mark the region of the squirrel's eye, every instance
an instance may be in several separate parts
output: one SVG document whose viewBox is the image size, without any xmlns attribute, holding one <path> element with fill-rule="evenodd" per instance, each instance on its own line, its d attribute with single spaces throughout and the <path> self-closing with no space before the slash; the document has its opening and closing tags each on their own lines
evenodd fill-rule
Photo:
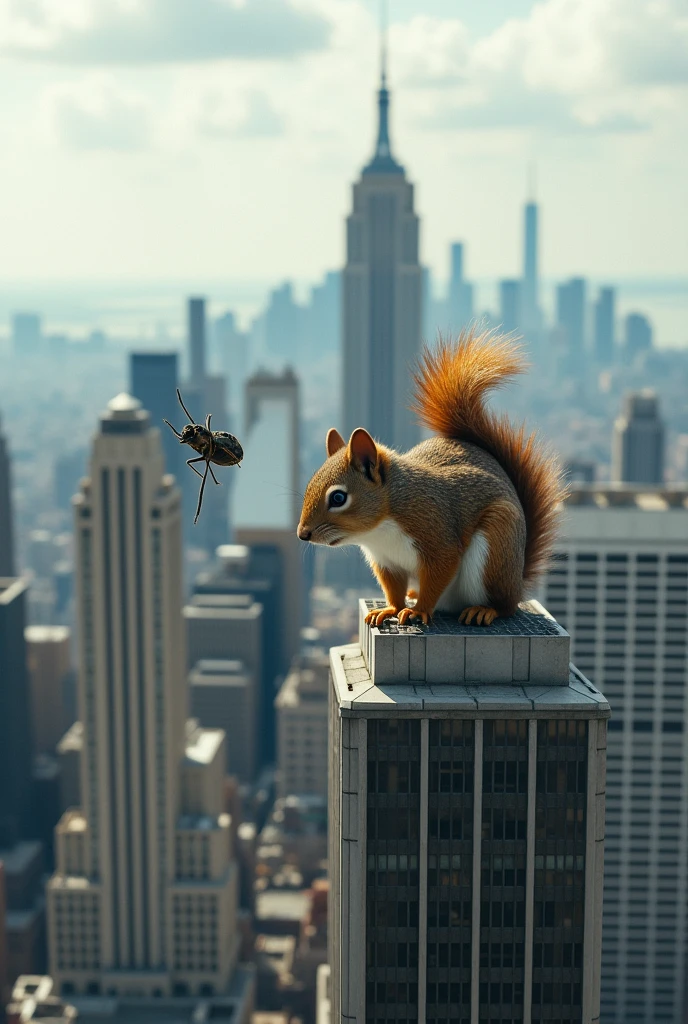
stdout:
<svg viewBox="0 0 688 1024">
<path fill-rule="evenodd" d="M 328 500 L 328 508 L 342 508 L 346 503 L 348 496 L 347 492 L 340 490 L 335 490 L 330 493 Z"/>
</svg>

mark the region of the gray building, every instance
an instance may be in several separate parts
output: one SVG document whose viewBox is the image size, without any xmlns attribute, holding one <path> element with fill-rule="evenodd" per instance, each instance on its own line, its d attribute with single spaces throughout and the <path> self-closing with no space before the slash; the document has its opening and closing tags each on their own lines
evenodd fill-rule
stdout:
<svg viewBox="0 0 688 1024">
<path fill-rule="evenodd" d="M 583 365 L 585 343 L 586 281 L 581 278 L 573 278 L 557 287 L 556 300 L 556 315 L 557 325 L 561 332 L 564 344 L 564 368 L 569 371 L 582 371 Z"/>
<path fill-rule="evenodd" d="M 464 243 L 456 242 L 451 244 L 450 251 L 450 277 L 447 304 L 447 311 L 450 331 L 457 334 L 472 321 L 474 313 L 474 306 L 473 285 L 465 279 L 464 252 Z"/>
<path fill-rule="evenodd" d="M 199 297 L 190 297 L 187 306 L 189 367 L 189 379 L 192 384 L 198 387 L 202 387 L 206 374 L 206 321 L 205 298 Z"/>
<path fill-rule="evenodd" d="M 600 959 L 604 834 L 604 777 L 608 702 L 569 662 L 569 635 L 535 602 L 523 606 L 517 615 L 483 631 L 437 617 L 431 627 L 365 626 L 364 617 L 373 602 L 361 602 L 359 643 L 331 649 L 329 797 L 330 843 L 329 951 L 332 1021 L 402 1020 L 441 1024 L 451 1021 L 549 1021 L 590 1024 L 599 1020 Z"/>
<path fill-rule="evenodd" d="M 166 471 L 175 475 L 181 481 L 181 471 L 183 467 L 182 454 L 188 449 L 180 447 L 178 440 L 163 422 L 166 418 L 180 431 L 186 419 L 176 397 L 176 390 L 179 384 L 177 361 L 177 353 L 131 352 L 130 357 L 130 381 L 131 393 L 150 414 L 151 424 L 160 430 L 165 462 Z"/>
<path fill-rule="evenodd" d="M 594 320 L 594 354 L 598 365 L 607 367 L 613 364 L 614 358 L 615 306 L 616 294 L 615 289 L 610 287 L 602 287 L 594 306 L 593 316 Z"/>
<path fill-rule="evenodd" d="M 603 688 L 615 711 L 608 733 L 607 799 L 602 970 L 602 1022 L 608 1024 L 685 1024 L 685 990 L 688 943 L 688 584 L 688 488 L 619 487 L 599 484 L 574 488 L 566 504 L 561 536 L 544 592 L 548 606 L 571 634 L 573 659 L 597 687 Z"/>
<path fill-rule="evenodd" d="M 501 280 L 500 285 L 500 306 L 499 317 L 502 329 L 506 332 L 518 332 L 522 326 L 522 282 L 518 280 Z"/>
<path fill-rule="evenodd" d="M 532 200 L 525 204 L 524 213 L 524 231 L 522 311 L 523 325 L 527 332 L 537 331 L 541 325 L 541 316 L 539 306 L 539 269 L 538 246 L 538 205 Z"/>
<path fill-rule="evenodd" d="M 11 460 L 4 434 L 0 431 L 0 577 L 10 577 L 14 575 L 14 539 L 12 505 L 11 488 Z M 0 429 L 2 424 L 0 419 Z"/>
<path fill-rule="evenodd" d="M 639 313 L 629 313 L 625 321 L 625 355 L 627 360 L 631 361 L 639 354 L 649 351 L 652 347 L 653 335 L 651 323 L 645 316 Z"/>
<path fill-rule="evenodd" d="M 359 181 L 353 186 L 353 209 L 347 220 L 346 245 L 347 257 L 343 275 L 343 359 L 344 363 L 343 418 L 346 432 L 363 425 L 379 440 L 403 450 L 413 446 L 419 439 L 419 429 L 408 409 L 410 386 L 409 371 L 420 350 L 422 315 L 422 273 L 419 261 L 419 221 L 414 209 L 414 191 L 401 165 L 392 155 L 389 134 L 389 95 L 383 66 L 378 102 L 379 119 L 377 141 L 372 159 L 363 169 Z"/>
<path fill-rule="evenodd" d="M 659 413 L 659 402 L 656 393 L 648 388 L 638 392 L 625 395 L 622 414 L 615 420 L 612 443 L 612 477 L 616 482 L 661 484 L 664 477 L 664 459 L 665 427 Z"/>
<path fill-rule="evenodd" d="M 257 680 L 241 661 L 222 659 L 205 659 L 197 662 L 189 674 L 190 708 L 191 715 L 205 728 L 222 728 L 226 735 L 226 770 L 228 774 L 237 776 L 241 782 L 250 783 L 255 780 L 257 773 L 257 730 L 259 726 L 256 715 L 258 702 Z"/>
<path fill-rule="evenodd" d="M 24 634 L 26 619 L 27 579 L 0 576 L 0 781 L 0 847 L 11 848 L 19 840 L 32 836 L 32 737 L 29 681 Z"/>
</svg>

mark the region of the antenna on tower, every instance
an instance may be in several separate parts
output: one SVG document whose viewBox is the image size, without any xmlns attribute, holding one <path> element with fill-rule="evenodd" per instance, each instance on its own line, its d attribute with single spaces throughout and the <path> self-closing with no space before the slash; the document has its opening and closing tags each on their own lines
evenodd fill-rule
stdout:
<svg viewBox="0 0 688 1024">
<path fill-rule="evenodd" d="M 387 0 L 380 0 L 380 39 L 381 85 L 382 89 L 386 88 L 387 72 L 387 47 L 388 25 L 388 5 Z"/>
</svg>

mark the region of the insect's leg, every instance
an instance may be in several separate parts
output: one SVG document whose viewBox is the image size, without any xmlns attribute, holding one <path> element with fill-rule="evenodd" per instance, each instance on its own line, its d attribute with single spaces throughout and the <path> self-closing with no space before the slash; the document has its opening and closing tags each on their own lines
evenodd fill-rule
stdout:
<svg viewBox="0 0 688 1024">
<path fill-rule="evenodd" d="M 210 430 L 210 426 L 212 414 L 208 413 L 206 417 L 205 425 L 206 429 Z"/>
<path fill-rule="evenodd" d="M 179 439 L 181 439 L 181 435 L 173 426 L 170 422 L 163 418 L 163 422 L 165 422 Z"/>
<path fill-rule="evenodd" d="M 216 485 L 220 485 L 221 482 L 216 478 L 211 465 L 208 462 L 208 467 L 213 480 L 214 481 Z"/>
<path fill-rule="evenodd" d="M 193 418 L 192 418 L 183 402 L 179 388 L 177 388 L 176 391 L 179 402 L 183 410 L 187 416 L 191 424 L 195 423 L 194 422 Z"/>
<path fill-rule="evenodd" d="M 202 461 L 205 461 L 203 456 L 193 459 L 189 459 L 185 463 L 200 477 L 204 476 L 191 464 Z"/>
<path fill-rule="evenodd" d="M 194 520 L 194 526 L 197 522 L 200 514 L 202 504 L 204 489 L 210 464 L 206 461 L 206 469 L 203 475 L 202 482 L 200 489 L 197 508 Z"/>
</svg>

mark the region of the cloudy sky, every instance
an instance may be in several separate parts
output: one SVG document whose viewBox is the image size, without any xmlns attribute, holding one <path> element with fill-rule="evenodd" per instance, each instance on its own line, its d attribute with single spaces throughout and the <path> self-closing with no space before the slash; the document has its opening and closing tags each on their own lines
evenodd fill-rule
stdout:
<svg viewBox="0 0 688 1024">
<path fill-rule="evenodd" d="M 343 261 L 343 228 L 352 182 L 372 149 L 378 65 L 377 4 L 370 0 L 0 0 L 0 280 L 171 278 L 312 279 Z M 506 276 L 518 272 L 522 204 L 530 161 L 537 167 L 537 195 L 543 207 L 543 270 L 553 276 L 584 272 L 601 278 L 688 274 L 688 8 L 684 0 L 390 0 L 389 42 L 393 145 L 416 187 L 424 260 L 445 274 L 449 241 L 462 238 L 468 245 L 468 271 L 475 276 Z"/>
</svg>

